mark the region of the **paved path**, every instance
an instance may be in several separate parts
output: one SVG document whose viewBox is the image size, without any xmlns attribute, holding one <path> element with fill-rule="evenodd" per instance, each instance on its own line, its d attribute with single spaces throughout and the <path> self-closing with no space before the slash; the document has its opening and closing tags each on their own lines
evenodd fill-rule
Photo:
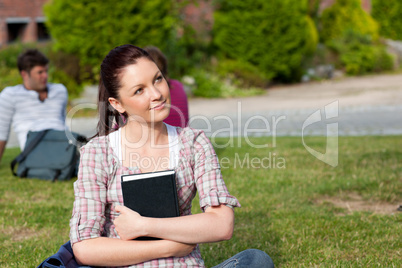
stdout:
<svg viewBox="0 0 402 268">
<path fill-rule="evenodd" d="M 303 134 L 316 135 L 326 135 L 327 124 L 338 123 L 338 129 L 339 135 L 383 135 L 402 134 L 402 75 L 380 75 L 355 78 L 348 78 L 338 81 L 329 81 L 271 88 L 265 95 L 256 97 L 238 99 L 210 100 L 196 99 L 191 101 L 190 110 L 194 120 L 191 126 L 206 129 L 206 123 L 194 116 L 203 116 L 207 117 L 212 129 L 212 135 L 222 136 L 228 133 L 217 133 L 219 129 L 229 128 L 233 125 L 234 133 L 244 133 L 248 129 L 266 129 L 266 131 L 257 131 L 254 135 L 276 135 L 281 136 L 285 135 L 298 136 Z M 225 115 L 231 118 L 231 122 L 221 117 L 217 115 Z"/>
<path fill-rule="evenodd" d="M 243 98 L 221 99 L 204 99 L 194 98 L 189 100 L 190 114 L 190 127 L 204 129 L 209 136 L 231 136 L 235 137 L 240 135 L 257 136 L 277 136 L 326 135 L 328 130 L 333 134 L 346 135 L 387 135 L 402 134 L 402 75 L 378 75 L 355 78 L 347 78 L 337 81 L 318 82 L 286 86 L 278 86 L 271 88 L 262 96 Z M 72 130 L 89 136 L 95 133 L 97 118 L 71 118 L 67 123 Z M 13 132 L 7 147 L 16 146 L 16 140 Z M 95 101 L 87 99 L 86 103 L 94 105 Z"/>
</svg>

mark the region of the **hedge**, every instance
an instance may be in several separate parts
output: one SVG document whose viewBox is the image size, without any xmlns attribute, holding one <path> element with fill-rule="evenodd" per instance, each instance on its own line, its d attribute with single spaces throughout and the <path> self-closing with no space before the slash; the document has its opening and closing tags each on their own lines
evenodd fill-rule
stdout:
<svg viewBox="0 0 402 268">
<path fill-rule="evenodd" d="M 359 75 L 374 72 L 379 72 L 393 70 L 395 58 L 387 52 L 385 46 L 377 42 L 373 42 L 369 36 L 358 33 L 348 29 L 340 38 L 334 39 L 328 42 L 328 47 L 338 54 L 340 63 L 337 67 L 345 70 L 347 74 L 354 75 Z"/>
</svg>

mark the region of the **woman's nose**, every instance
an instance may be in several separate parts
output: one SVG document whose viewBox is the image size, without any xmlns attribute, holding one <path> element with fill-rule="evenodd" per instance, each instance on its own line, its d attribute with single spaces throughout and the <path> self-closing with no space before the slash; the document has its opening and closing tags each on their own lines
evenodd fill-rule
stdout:
<svg viewBox="0 0 402 268">
<path fill-rule="evenodd" d="M 151 99 L 154 100 L 160 100 L 162 98 L 162 94 L 158 88 L 154 86 L 153 86 L 151 90 Z"/>
</svg>

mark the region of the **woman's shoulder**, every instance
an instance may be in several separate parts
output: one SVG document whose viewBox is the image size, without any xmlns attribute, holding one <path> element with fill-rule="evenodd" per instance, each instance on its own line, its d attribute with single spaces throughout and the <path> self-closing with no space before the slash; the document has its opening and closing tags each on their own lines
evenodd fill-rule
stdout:
<svg viewBox="0 0 402 268">
<path fill-rule="evenodd" d="M 198 135 L 202 130 L 195 129 L 188 126 L 183 128 L 181 127 L 175 127 L 180 138 L 181 137 L 192 137 Z"/>
<path fill-rule="evenodd" d="M 108 136 L 97 136 L 91 139 L 84 145 L 81 148 L 82 151 L 88 151 L 92 150 L 99 151 L 99 152 L 104 151 L 108 146 L 109 148 L 109 141 Z"/>
<path fill-rule="evenodd" d="M 197 142 L 200 143 L 210 143 L 210 141 L 203 130 L 196 129 L 189 127 L 182 128 L 178 127 L 176 127 L 178 134 L 179 138 L 182 142 L 184 144 L 193 144 Z"/>
</svg>

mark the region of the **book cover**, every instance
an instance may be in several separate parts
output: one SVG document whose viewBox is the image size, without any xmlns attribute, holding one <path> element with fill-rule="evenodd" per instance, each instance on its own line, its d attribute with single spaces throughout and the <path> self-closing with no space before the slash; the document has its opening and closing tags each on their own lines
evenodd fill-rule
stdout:
<svg viewBox="0 0 402 268">
<path fill-rule="evenodd" d="M 176 175 L 175 170 L 173 170 L 127 175 L 123 175 L 121 178 L 124 205 L 137 212 L 142 216 L 158 218 L 175 217 L 180 216 L 179 211 L 175 177 Z"/>
</svg>

